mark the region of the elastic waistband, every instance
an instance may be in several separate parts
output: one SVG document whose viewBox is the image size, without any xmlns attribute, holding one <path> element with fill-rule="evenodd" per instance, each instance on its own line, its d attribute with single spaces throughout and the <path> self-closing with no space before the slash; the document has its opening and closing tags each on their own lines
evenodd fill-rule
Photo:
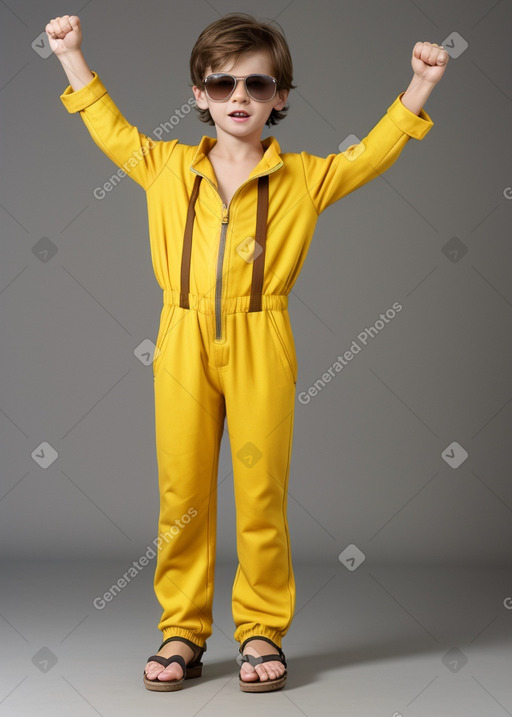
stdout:
<svg viewBox="0 0 512 717">
<path fill-rule="evenodd" d="M 227 314 L 242 312 L 248 312 L 251 298 L 249 294 L 248 296 L 228 297 L 223 299 L 221 305 L 222 313 Z M 215 313 L 215 299 L 208 296 L 201 296 L 189 294 L 189 303 L 190 309 L 198 311 L 202 313 L 209 314 Z M 273 310 L 287 310 L 288 306 L 288 295 L 280 295 L 262 294 L 262 310 L 268 309 Z M 163 289 L 163 303 L 178 306 L 180 305 L 180 292 L 175 289 Z"/>
</svg>

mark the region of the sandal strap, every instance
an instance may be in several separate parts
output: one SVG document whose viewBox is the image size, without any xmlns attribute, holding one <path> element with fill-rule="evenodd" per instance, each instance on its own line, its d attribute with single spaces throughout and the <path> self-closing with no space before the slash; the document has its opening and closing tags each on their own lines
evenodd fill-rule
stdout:
<svg viewBox="0 0 512 717">
<path fill-rule="evenodd" d="M 148 658 L 147 662 L 155 661 L 164 666 L 164 668 L 168 667 L 171 663 L 176 662 L 181 666 L 184 676 L 186 672 L 186 664 L 184 658 L 180 655 L 174 655 L 167 658 L 157 655 L 153 655 Z"/>
<path fill-rule="evenodd" d="M 184 657 L 178 654 L 173 655 L 167 658 L 159 655 L 151 655 L 146 662 L 154 661 L 160 664 L 165 668 L 169 666 L 172 662 L 176 662 L 181 666 L 184 676 L 186 675 L 187 666 L 189 668 L 202 666 L 201 658 L 206 649 L 206 643 L 202 648 L 186 638 L 178 636 L 172 636 L 164 641 L 159 648 L 158 651 L 160 651 L 164 645 L 172 641 L 176 641 L 178 640 L 187 644 L 194 650 L 194 657 L 190 663 L 186 665 Z"/>
<path fill-rule="evenodd" d="M 243 641 L 240 646 L 240 652 L 242 652 L 248 642 L 252 640 L 261 640 L 265 641 L 281 652 L 281 648 L 273 641 L 269 638 L 265 636 L 259 635 L 251 636 Z"/>
<path fill-rule="evenodd" d="M 166 639 L 161 645 L 158 650 L 159 652 L 162 648 L 162 647 L 172 641 L 178 641 L 183 642 L 194 650 L 194 654 L 193 661 L 189 665 L 189 667 L 193 666 L 202 665 L 200 661 L 203 655 L 207 648 L 206 642 L 203 647 L 201 647 L 186 638 L 179 636 L 173 636 Z"/>
<path fill-rule="evenodd" d="M 252 655 L 243 655 L 239 654 L 236 658 L 236 661 L 241 667 L 244 662 L 249 662 L 253 667 L 264 662 L 274 661 L 278 661 L 283 663 L 286 668 L 287 664 L 285 659 L 279 655 L 272 654 L 256 657 Z"/>
<path fill-rule="evenodd" d="M 243 662 L 248 662 L 253 666 L 260 663 L 270 661 L 280 661 L 286 668 L 287 666 L 285 655 L 281 648 L 269 638 L 262 636 L 252 636 L 243 641 L 239 649 L 239 654 L 236 659 L 237 663 L 241 666 Z M 242 655 L 245 646 L 249 641 L 255 639 L 262 640 L 267 642 L 273 646 L 274 648 L 278 650 L 279 654 L 264 655 L 259 657 L 255 657 L 251 655 Z"/>
</svg>

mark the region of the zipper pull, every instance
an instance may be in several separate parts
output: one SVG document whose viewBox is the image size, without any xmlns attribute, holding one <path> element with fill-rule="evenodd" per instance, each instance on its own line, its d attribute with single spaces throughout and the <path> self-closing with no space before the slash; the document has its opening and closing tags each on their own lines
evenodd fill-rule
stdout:
<svg viewBox="0 0 512 717">
<path fill-rule="evenodd" d="M 222 209 L 222 222 L 223 224 L 227 224 L 228 222 L 228 207 L 223 202 Z"/>
</svg>

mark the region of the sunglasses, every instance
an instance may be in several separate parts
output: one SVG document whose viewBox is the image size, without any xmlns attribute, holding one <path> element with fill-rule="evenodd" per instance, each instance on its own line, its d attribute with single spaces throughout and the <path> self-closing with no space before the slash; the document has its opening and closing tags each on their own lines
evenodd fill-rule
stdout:
<svg viewBox="0 0 512 717">
<path fill-rule="evenodd" d="M 228 100 L 232 95 L 235 90 L 238 81 L 243 79 L 247 94 L 254 100 L 260 102 L 266 102 L 273 99 L 277 90 L 277 82 L 275 78 L 265 74 L 251 74 L 244 77 L 238 77 L 225 73 L 216 73 L 208 75 L 204 80 L 203 84 L 207 95 L 210 100 L 214 102 L 222 102 Z"/>
</svg>

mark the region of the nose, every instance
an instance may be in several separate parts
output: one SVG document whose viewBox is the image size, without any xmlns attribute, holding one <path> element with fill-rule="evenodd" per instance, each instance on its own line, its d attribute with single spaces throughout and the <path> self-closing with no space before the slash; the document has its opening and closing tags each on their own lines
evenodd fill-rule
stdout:
<svg viewBox="0 0 512 717">
<path fill-rule="evenodd" d="M 236 79 L 236 85 L 233 94 L 231 98 L 232 100 L 241 101 L 247 101 L 248 97 L 245 86 L 245 82 L 243 78 Z"/>
</svg>

